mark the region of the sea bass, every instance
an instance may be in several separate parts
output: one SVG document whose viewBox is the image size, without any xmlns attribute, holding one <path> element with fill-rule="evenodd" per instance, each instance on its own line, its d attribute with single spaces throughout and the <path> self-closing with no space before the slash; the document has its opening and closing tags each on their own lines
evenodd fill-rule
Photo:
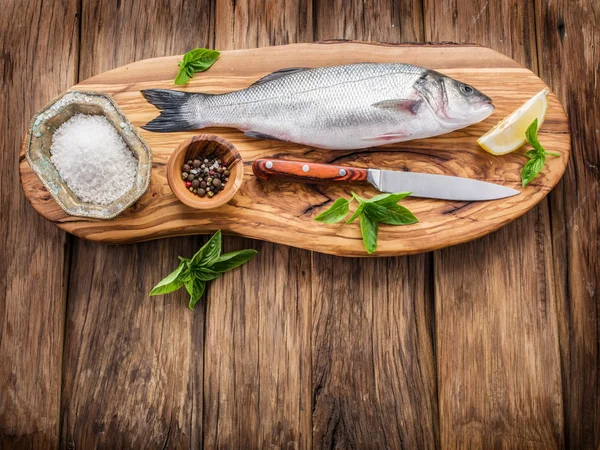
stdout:
<svg viewBox="0 0 600 450">
<path fill-rule="evenodd" d="M 224 94 L 189 93 L 180 91 L 159 89 L 142 90 L 144 97 L 161 111 L 160 115 L 142 128 L 150 131 L 163 132 L 190 130 L 213 126 L 237 127 L 250 137 L 288 141 L 325 149 L 357 149 L 440 135 L 482 121 L 494 111 L 490 98 L 468 85 L 429 69 L 403 63 L 358 63 L 346 65 L 315 68 L 287 68 L 267 75 L 247 88 Z"/>
</svg>

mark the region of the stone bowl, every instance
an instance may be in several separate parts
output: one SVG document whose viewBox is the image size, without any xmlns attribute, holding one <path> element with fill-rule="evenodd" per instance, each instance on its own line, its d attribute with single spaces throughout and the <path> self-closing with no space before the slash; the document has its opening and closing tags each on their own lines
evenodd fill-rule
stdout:
<svg viewBox="0 0 600 450">
<path fill-rule="evenodd" d="M 98 92 L 78 91 L 68 91 L 54 100 L 33 117 L 25 142 L 25 155 L 29 164 L 53 198 L 67 214 L 81 217 L 107 220 L 116 217 L 135 203 L 148 190 L 152 166 L 152 158 L 151 149 L 144 141 L 110 95 Z M 50 159 L 50 151 L 53 134 L 61 125 L 77 113 L 105 116 L 121 136 L 138 161 L 136 177 L 132 188 L 115 201 L 107 205 L 99 205 L 83 202 L 69 188 Z"/>
</svg>

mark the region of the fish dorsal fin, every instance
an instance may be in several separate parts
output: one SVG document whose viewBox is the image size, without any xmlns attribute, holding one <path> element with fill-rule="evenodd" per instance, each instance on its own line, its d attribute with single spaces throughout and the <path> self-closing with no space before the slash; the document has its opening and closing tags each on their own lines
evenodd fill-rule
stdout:
<svg viewBox="0 0 600 450">
<path fill-rule="evenodd" d="M 422 100 L 402 99 L 392 99 L 378 102 L 372 105 L 377 108 L 394 110 L 401 111 L 408 113 L 412 115 L 416 115 L 419 108 L 422 103 Z"/>
<path fill-rule="evenodd" d="M 289 68 L 285 68 L 271 73 L 261 78 L 255 82 L 251 86 L 263 84 L 274 80 L 281 77 L 295 73 L 301 72 L 306 70 L 310 70 L 310 68 L 294 67 Z"/>
</svg>

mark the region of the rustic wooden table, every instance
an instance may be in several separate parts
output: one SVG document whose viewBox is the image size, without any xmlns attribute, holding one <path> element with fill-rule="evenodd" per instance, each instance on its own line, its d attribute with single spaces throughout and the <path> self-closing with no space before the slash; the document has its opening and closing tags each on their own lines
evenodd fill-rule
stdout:
<svg viewBox="0 0 600 450">
<path fill-rule="evenodd" d="M 598 204 L 600 197 L 600 90 L 597 85 L 600 62 L 600 2 L 596 0 L 472 0 L 312 0 L 196 0 L 4 0 L 0 17 L 0 168 L 0 448 L 407 448 L 469 447 L 600 448 L 600 250 Z M 196 46 L 230 49 L 319 40 L 332 38 L 401 42 L 436 41 L 475 42 L 501 51 L 538 73 L 560 97 L 569 114 L 573 140 L 573 156 L 562 182 L 539 206 L 500 231 L 468 244 L 418 256 L 365 260 L 341 258 L 228 236 L 225 249 L 258 248 L 260 255 L 242 269 L 212 283 L 203 305 L 189 312 L 184 293 L 148 299 L 147 292 L 171 268 L 178 254 L 189 255 L 206 237 L 177 238 L 135 245 L 104 246 L 73 238 L 37 216 L 22 195 L 17 170 L 19 144 L 31 115 L 51 98 L 82 79 L 135 60 L 184 52 Z"/>
</svg>

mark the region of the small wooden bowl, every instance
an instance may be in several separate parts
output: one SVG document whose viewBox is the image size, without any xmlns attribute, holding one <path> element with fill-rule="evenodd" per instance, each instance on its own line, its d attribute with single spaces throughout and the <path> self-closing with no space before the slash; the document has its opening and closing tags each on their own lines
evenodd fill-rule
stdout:
<svg viewBox="0 0 600 450">
<path fill-rule="evenodd" d="M 168 160 L 167 171 L 168 182 L 171 189 L 181 202 L 193 208 L 200 209 L 213 209 L 224 205 L 233 197 L 240 187 L 243 180 L 244 170 L 241 156 L 234 146 L 224 139 L 214 135 L 206 135 L 202 134 L 185 140 L 175 149 Z M 182 167 L 186 161 L 195 159 L 199 157 L 204 158 L 211 156 L 221 159 L 230 172 L 228 182 L 224 185 L 224 189 L 212 197 L 200 197 L 189 190 L 182 178 Z"/>
</svg>

